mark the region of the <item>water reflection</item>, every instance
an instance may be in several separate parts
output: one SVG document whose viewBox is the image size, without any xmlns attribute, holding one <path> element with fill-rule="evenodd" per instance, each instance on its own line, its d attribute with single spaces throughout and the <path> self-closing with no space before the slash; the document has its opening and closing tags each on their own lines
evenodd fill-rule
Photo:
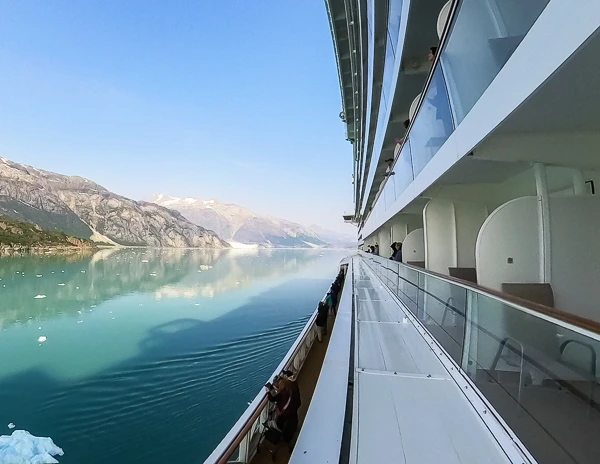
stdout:
<svg viewBox="0 0 600 464">
<path fill-rule="evenodd" d="M 3 355 L 0 371 L 0 424 L 14 423 L 38 436 L 51 436 L 65 451 L 60 464 L 202 462 L 260 389 L 300 331 L 337 272 L 338 262 L 347 252 L 299 250 L 256 250 L 246 251 L 111 249 L 88 256 L 53 256 L 0 258 L 0 312 L 1 320 L 0 351 Z"/>
<path fill-rule="evenodd" d="M 92 255 L 78 254 L 66 255 L 16 256 L 0 258 L 0 329 L 16 323 L 24 323 L 31 319 L 44 320 L 63 314 L 79 315 L 81 311 L 120 296 L 135 293 L 152 294 L 155 299 L 174 298 L 212 297 L 233 289 L 242 289 L 261 281 L 294 273 L 317 260 L 323 254 L 317 250 L 171 250 L 149 249 L 103 249 Z"/>
</svg>

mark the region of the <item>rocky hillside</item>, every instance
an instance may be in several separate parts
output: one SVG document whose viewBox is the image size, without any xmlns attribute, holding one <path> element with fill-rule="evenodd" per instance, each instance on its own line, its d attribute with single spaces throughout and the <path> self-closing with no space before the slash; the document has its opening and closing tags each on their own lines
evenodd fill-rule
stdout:
<svg viewBox="0 0 600 464">
<path fill-rule="evenodd" d="M 6 217 L 0 216 L 0 252 L 14 250 L 28 250 L 38 248 L 58 247 L 61 248 L 93 248 L 94 244 L 91 241 L 67 235 L 61 232 L 43 230 L 40 226 L 28 222 L 20 221 Z"/>
<path fill-rule="evenodd" d="M 114 194 L 101 186 L 82 177 L 62 175 L 13 162 L 0 157 L 0 214 L 35 224 L 46 230 L 60 231 L 70 235 L 105 243 L 127 245 L 165 247 L 195 247 L 224 248 L 230 246 L 213 232 L 190 222 L 179 213 L 152 203 L 139 202 Z"/>
<path fill-rule="evenodd" d="M 162 194 L 155 194 L 150 201 L 168 208 L 176 210 L 192 222 L 215 231 L 222 238 L 229 241 L 266 247 L 324 247 L 337 246 L 343 243 L 347 243 L 346 237 L 339 237 L 339 241 L 335 239 L 336 233 L 332 232 L 325 234 L 323 229 L 318 233 L 311 228 L 286 220 L 257 214 L 245 207 L 233 204 L 223 203 L 213 199 L 205 200 L 197 198 L 177 198 Z M 324 234 L 329 238 L 324 239 Z"/>
</svg>

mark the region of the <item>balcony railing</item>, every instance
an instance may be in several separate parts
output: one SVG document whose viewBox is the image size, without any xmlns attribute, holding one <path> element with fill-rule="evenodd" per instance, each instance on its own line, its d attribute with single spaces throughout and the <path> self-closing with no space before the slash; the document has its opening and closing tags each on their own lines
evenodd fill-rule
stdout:
<svg viewBox="0 0 600 464">
<path fill-rule="evenodd" d="M 520 439 L 539 463 L 594 464 L 600 454 L 600 444 L 596 438 L 600 432 L 600 392 L 598 386 L 598 354 L 600 350 L 600 324 L 560 311 L 508 297 L 418 268 L 361 252 L 361 256 L 384 283 L 433 336 L 476 387 L 484 399 Z"/>
<path fill-rule="evenodd" d="M 448 21 L 447 31 L 441 38 L 437 56 L 427 81 L 414 117 L 403 140 L 402 155 L 406 145 L 410 143 L 411 163 L 410 170 L 405 159 L 397 159 L 391 170 L 406 179 L 407 175 L 404 170 L 411 171 L 415 178 L 435 156 L 507 62 L 547 5 L 549 0 L 514 1 L 510 0 L 459 0 Z M 400 186 L 390 178 L 385 178 L 373 206 L 365 221 L 379 223 L 395 202 L 409 186 L 402 181 Z M 385 134 L 389 120 L 384 118 L 378 124 L 377 133 Z M 373 154 L 372 159 L 380 159 Z"/>
</svg>

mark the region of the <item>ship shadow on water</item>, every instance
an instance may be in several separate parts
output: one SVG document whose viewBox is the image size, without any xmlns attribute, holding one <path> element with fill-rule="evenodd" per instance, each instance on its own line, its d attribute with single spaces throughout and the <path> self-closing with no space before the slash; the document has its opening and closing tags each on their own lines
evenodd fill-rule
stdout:
<svg viewBox="0 0 600 464">
<path fill-rule="evenodd" d="M 316 303 L 310 295 L 322 295 L 328 286 L 328 280 L 299 279 L 280 285 L 252 298 L 244 305 L 212 321 L 183 318 L 153 327 L 139 343 L 138 354 L 92 376 L 75 381 L 62 381 L 42 369 L 32 369 L 0 380 L 0 419 L 39 436 L 51 436 L 66 453 L 59 460 L 61 464 L 128 463 L 160 463 L 164 462 L 193 463 L 202 462 L 226 433 L 260 389 L 303 327 Z"/>
</svg>

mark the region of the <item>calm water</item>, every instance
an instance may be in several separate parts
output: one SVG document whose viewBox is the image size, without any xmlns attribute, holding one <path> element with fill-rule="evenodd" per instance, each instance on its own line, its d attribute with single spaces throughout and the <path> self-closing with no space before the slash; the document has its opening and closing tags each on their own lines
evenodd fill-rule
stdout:
<svg viewBox="0 0 600 464">
<path fill-rule="evenodd" d="M 9 422 L 38 436 L 50 436 L 65 452 L 60 464 L 121 463 L 199 463 L 209 454 L 254 397 L 280 361 L 335 276 L 339 262 L 348 252 L 295 250 L 233 251 L 124 249 L 103 250 L 92 256 L 53 256 L 0 258 L 0 434 L 9 434 Z"/>
</svg>

